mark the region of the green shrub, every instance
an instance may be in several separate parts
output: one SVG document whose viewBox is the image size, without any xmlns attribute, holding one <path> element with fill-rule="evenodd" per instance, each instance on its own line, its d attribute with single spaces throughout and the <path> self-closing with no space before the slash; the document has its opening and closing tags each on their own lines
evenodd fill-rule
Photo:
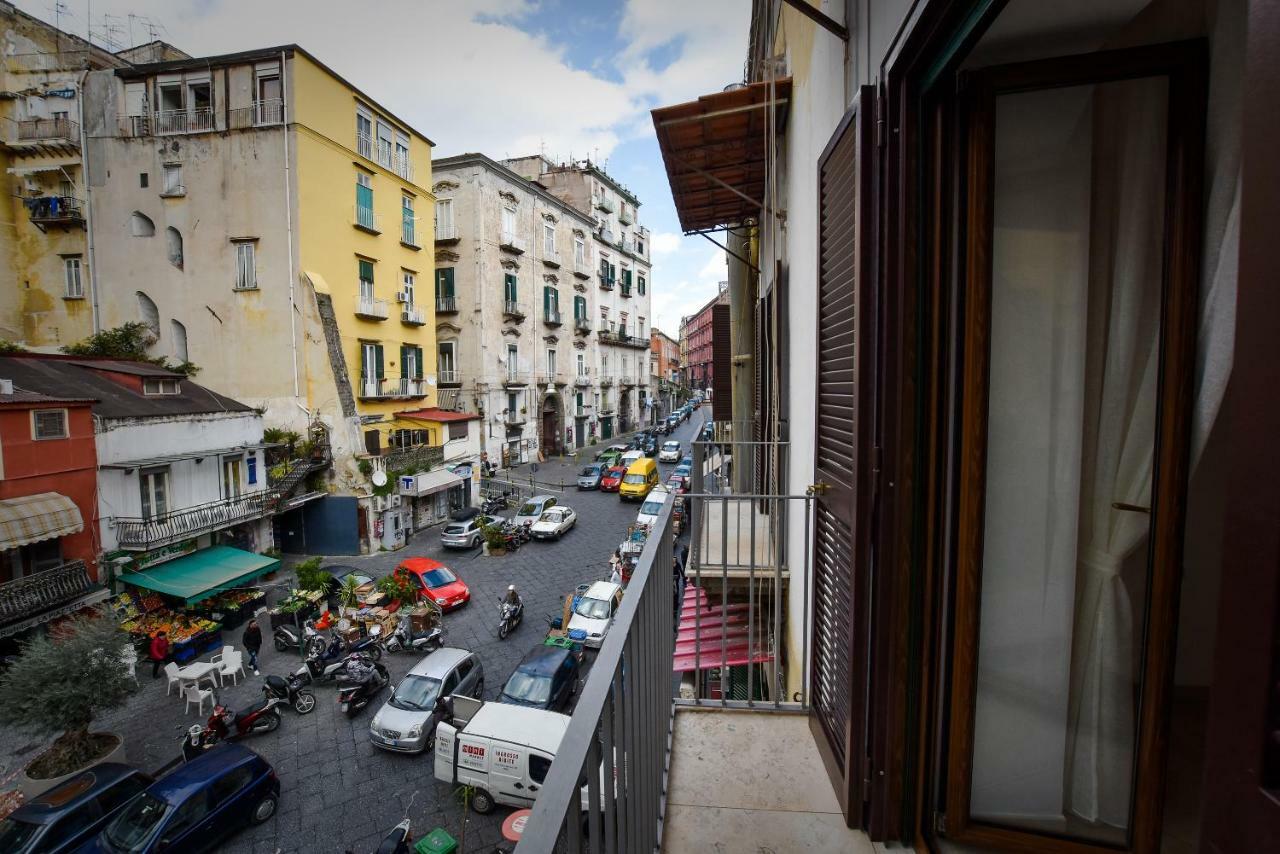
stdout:
<svg viewBox="0 0 1280 854">
<path fill-rule="evenodd" d="M 297 564 L 294 568 L 297 578 L 297 586 L 300 590 L 312 592 L 321 592 L 325 590 L 332 576 L 329 572 L 321 568 L 322 557 L 313 557 Z"/>
</svg>

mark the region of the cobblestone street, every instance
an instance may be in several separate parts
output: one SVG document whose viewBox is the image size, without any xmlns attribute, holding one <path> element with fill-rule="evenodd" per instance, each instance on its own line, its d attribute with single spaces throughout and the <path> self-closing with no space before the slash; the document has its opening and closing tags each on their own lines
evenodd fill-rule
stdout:
<svg viewBox="0 0 1280 854">
<path fill-rule="evenodd" d="M 377 750 L 369 741 L 368 725 L 389 691 L 352 721 L 340 714 L 332 685 L 314 687 L 319 703 L 315 712 L 304 717 L 287 710 L 279 730 L 244 742 L 271 762 L 282 782 L 279 812 L 265 824 L 235 835 L 221 850 L 232 852 L 369 852 L 398 821 L 410 817 L 416 837 L 438 826 L 459 838 L 465 813 L 447 784 L 435 782 L 429 755 L 409 756 Z M 483 557 L 479 551 L 449 551 L 439 545 L 439 526 L 417 534 L 404 549 L 367 556 L 326 558 L 325 565 L 352 565 L 381 577 L 406 557 L 424 555 L 446 562 L 471 588 L 472 603 L 445 618 L 446 644 L 479 652 L 485 671 L 486 699 L 495 696 L 518 661 L 545 634 L 544 616 L 559 613 L 562 597 L 578 584 L 609 576 L 608 556 L 635 517 L 637 505 L 620 502 L 616 495 L 578 491 L 571 485 L 558 497 L 580 514 L 577 527 L 556 543 L 533 542 L 504 557 Z M 95 729 L 124 735 L 128 762 L 153 773 L 175 758 L 182 732 L 208 715 L 184 714 L 182 701 L 165 694 L 165 679 L 150 679 L 150 664 L 142 661 L 137 671 L 141 689 L 125 708 L 96 720 Z M 11 732 L 0 733 L 0 789 L 8 788 L 15 773 L 43 748 L 45 742 Z M 500 839 L 500 823 L 510 810 L 502 806 L 486 818 L 465 812 L 467 851 L 489 851 Z M 536 466 L 527 465 L 509 472 L 513 482 L 526 482 L 531 475 L 540 484 L 574 483 L 580 463 L 559 459 Z M 526 602 L 525 621 L 505 642 L 497 638 L 498 603 L 508 584 L 515 584 Z M 245 707 L 260 697 L 261 678 L 249 676 L 218 691 L 218 698 L 232 707 Z M 299 665 L 295 654 L 276 652 L 268 636 L 261 658 L 261 673 L 283 674 Z M 394 684 L 418 661 L 416 655 L 383 655 Z M 672 436 L 686 445 L 707 414 L 700 410 Z M 264 580 L 278 597 L 292 582 L 292 572 L 284 571 Z M 240 629 L 229 632 L 226 641 L 239 647 Z"/>
</svg>

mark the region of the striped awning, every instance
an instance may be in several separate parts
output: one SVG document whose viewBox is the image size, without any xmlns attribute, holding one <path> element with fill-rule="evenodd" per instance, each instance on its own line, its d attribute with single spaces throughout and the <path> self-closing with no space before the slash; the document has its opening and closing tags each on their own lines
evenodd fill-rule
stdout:
<svg viewBox="0 0 1280 854">
<path fill-rule="evenodd" d="M 0 500 L 0 550 L 11 549 L 32 543 L 73 534 L 83 530 L 84 525 L 80 511 L 70 498 L 55 492 L 47 492 L 22 497 Z"/>
</svg>

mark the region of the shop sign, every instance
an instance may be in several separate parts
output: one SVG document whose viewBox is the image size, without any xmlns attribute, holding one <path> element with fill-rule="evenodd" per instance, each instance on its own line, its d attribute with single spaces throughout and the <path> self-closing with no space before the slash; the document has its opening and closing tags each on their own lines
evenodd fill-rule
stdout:
<svg viewBox="0 0 1280 854">
<path fill-rule="evenodd" d="M 473 468 L 471 463 L 461 463 L 449 468 L 449 471 L 461 479 L 466 480 L 472 478 L 473 474 Z"/>
<path fill-rule="evenodd" d="M 483 745 L 469 744 L 462 744 L 459 754 L 459 765 L 474 769 L 484 770 L 486 767 L 486 750 Z"/>
<path fill-rule="evenodd" d="M 136 555 L 133 562 L 136 571 L 150 567 L 181 557 L 194 553 L 197 549 L 197 539 L 191 539 Z"/>
<path fill-rule="evenodd" d="M 65 88 L 59 89 L 49 90 L 43 93 L 44 97 L 71 99 L 75 98 L 76 92 L 74 88 Z"/>
</svg>

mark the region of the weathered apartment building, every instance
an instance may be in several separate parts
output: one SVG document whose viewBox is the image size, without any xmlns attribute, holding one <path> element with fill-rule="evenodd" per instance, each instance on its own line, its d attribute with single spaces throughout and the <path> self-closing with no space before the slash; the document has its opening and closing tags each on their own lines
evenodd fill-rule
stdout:
<svg viewBox="0 0 1280 854">
<path fill-rule="evenodd" d="M 680 328 L 681 370 L 686 384 L 690 389 L 718 391 L 717 378 L 727 392 L 729 353 L 728 345 L 729 305 L 727 282 L 722 282 L 716 295 L 691 315 L 682 318 Z"/>
<path fill-rule="evenodd" d="M 680 349 L 679 342 L 654 327 L 651 331 L 650 371 L 651 378 L 650 385 L 654 392 L 657 405 L 656 417 L 660 418 L 670 414 L 672 410 L 680 405 L 684 388 L 681 377 Z"/>
</svg>

